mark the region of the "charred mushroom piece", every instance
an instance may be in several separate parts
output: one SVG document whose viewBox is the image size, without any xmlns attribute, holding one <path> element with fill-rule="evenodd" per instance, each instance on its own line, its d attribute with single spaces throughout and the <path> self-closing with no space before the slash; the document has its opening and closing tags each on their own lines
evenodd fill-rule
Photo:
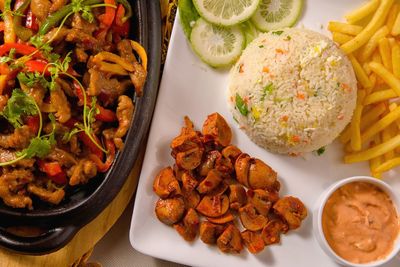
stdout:
<svg viewBox="0 0 400 267">
<path fill-rule="evenodd" d="M 207 194 L 212 195 L 223 195 L 225 193 L 229 186 L 223 181 L 217 186 L 217 187 Z"/>
<path fill-rule="evenodd" d="M 219 151 L 215 150 L 208 152 L 205 159 L 201 164 L 198 169 L 198 171 L 199 175 L 203 177 L 207 176 L 208 172 L 214 169 L 217 158 L 222 157 L 222 156 Z"/>
<path fill-rule="evenodd" d="M 208 217 L 207 220 L 213 223 L 218 224 L 225 224 L 234 220 L 235 218 L 229 211 L 220 217 L 214 218 Z"/>
<path fill-rule="evenodd" d="M 200 196 L 198 192 L 194 190 L 190 191 L 183 190 L 183 196 L 186 209 L 187 208 L 196 208 L 200 201 Z"/>
<path fill-rule="evenodd" d="M 255 254 L 256 254 L 260 252 L 264 249 L 265 245 L 263 240 L 261 236 L 257 233 L 250 231 L 246 230 L 241 233 L 242 240 L 243 238 L 244 243 L 248 249 L 250 253 Z"/>
<path fill-rule="evenodd" d="M 272 206 L 272 203 L 269 198 L 270 197 L 267 191 L 260 189 L 253 190 L 249 189 L 247 192 L 248 199 L 249 203 L 250 203 L 254 206 L 258 213 L 266 217 L 269 211 Z"/>
<path fill-rule="evenodd" d="M 209 115 L 203 125 L 203 129 L 202 130 L 203 134 L 206 138 L 207 139 L 211 139 L 223 146 L 226 146 L 230 144 L 232 137 L 232 132 L 229 126 L 225 120 L 221 115 L 217 113 L 212 113 L 214 114 Z"/>
<path fill-rule="evenodd" d="M 223 215 L 228 211 L 229 207 L 229 200 L 227 196 L 225 195 L 217 195 L 211 196 L 207 195 L 203 197 L 203 198 L 200 202 L 196 208 L 196 210 L 202 214 L 207 217 L 219 217 Z"/>
<path fill-rule="evenodd" d="M 163 199 L 159 199 L 156 204 L 155 211 L 158 219 L 162 222 L 168 225 L 172 225 L 176 223 L 181 220 L 184 214 L 185 208 L 184 202 L 182 198 L 178 197 L 177 198 Z"/>
<path fill-rule="evenodd" d="M 174 196 L 181 195 L 181 190 L 179 184 L 179 183 L 175 177 L 173 171 L 171 167 L 168 167 L 161 170 L 156 177 L 153 184 L 153 190 L 159 197 L 164 199 L 170 197 Z"/>
<path fill-rule="evenodd" d="M 252 231 L 256 231 L 260 230 L 267 224 L 268 220 L 267 218 L 261 215 L 256 213 L 256 211 L 255 207 L 251 204 L 247 204 L 247 205 L 239 209 L 239 216 L 243 226 L 248 230 Z"/>
<path fill-rule="evenodd" d="M 236 160 L 239 156 L 242 153 L 240 149 L 235 146 L 231 145 L 226 147 L 222 150 L 222 154 L 226 159 L 230 159 L 232 163 L 233 164 L 234 164 Z"/>
<path fill-rule="evenodd" d="M 239 183 L 243 184 L 244 186 L 249 187 L 248 176 L 249 176 L 250 162 L 251 158 L 248 154 L 242 153 L 242 155 L 241 153 L 237 159 L 236 158 L 235 167 L 236 177 Z"/>
<path fill-rule="evenodd" d="M 240 253 L 243 248 L 242 240 L 240 232 L 234 225 L 229 225 L 219 237 L 217 240 L 217 245 L 220 250 L 225 253 Z"/>
<path fill-rule="evenodd" d="M 277 173 L 269 166 L 262 161 L 258 159 L 253 159 L 250 161 L 250 165 L 248 179 L 249 184 L 252 189 L 269 189 L 267 188 L 273 189 L 277 180 Z"/>
<path fill-rule="evenodd" d="M 174 225 L 174 227 L 181 236 L 187 241 L 193 241 L 196 237 L 199 230 L 200 221 L 199 217 L 197 213 L 194 209 L 190 208 L 184 218 L 182 222 Z"/>
<path fill-rule="evenodd" d="M 175 177 L 178 181 L 182 181 L 182 176 L 185 171 L 185 170 L 180 169 L 177 165 L 178 164 L 174 164 L 173 167 L 173 169 Z"/>
<path fill-rule="evenodd" d="M 221 182 L 222 180 L 221 176 L 219 172 L 215 170 L 211 170 L 208 174 L 206 178 L 198 185 L 197 190 L 200 194 L 204 194 L 209 192 L 216 188 Z"/>
<path fill-rule="evenodd" d="M 198 184 L 198 182 L 189 172 L 185 171 L 181 176 L 182 182 L 183 187 L 186 192 L 190 192 L 194 190 Z"/>
<path fill-rule="evenodd" d="M 210 222 L 206 221 L 205 221 L 201 223 L 200 228 L 200 238 L 204 243 L 209 244 L 214 244 L 217 242 L 217 238 L 221 235 L 226 227 L 222 225 L 216 225 Z"/>
<path fill-rule="evenodd" d="M 280 217 L 286 221 L 289 227 L 289 229 L 295 229 L 299 227 L 300 227 L 302 220 L 306 218 L 307 214 L 307 210 L 303 203 L 297 198 L 291 196 L 287 196 L 282 198 L 276 202 L 273 206 L 274 212 L 280 216 Z"/>
<path fill-rule="evenodd" d="M 242 186 L 238 184 L 234 184 L 229 186 L 230 190 L 229 198 L 230 204 L 230 208 L 234 209 L 235 210 L 239 210 L 242 206 L 246 204 L 247 201 L 246 192 L 243 186 Z"/>
<path fill-rule="evenodd" d="M 226 174 L 230 174 L 233 173 L 234 169 L 234 167 L 231 161 L 231 160 L 226 158 L 221 155 L 221 156 L 216 159 L 215 165 L 215 169 L 222 173 Z"/>
<path fill-rule="evenodd" d="M 288 227 L 286 224 L 279 219 L 274 219 L 270 221 L 269 221 L 262 231 L 261 236 L 267 246 L 268 245 L 274 244 L 280 242 L 280 235 L 281 233 L 286 231 Z"/>
<path fill-rule="evenodd" d="M 202 144 L 199 134 L 193 129 L 193 124 L 188 117 L 185 117 L 185 127 L 182 127 L 180 135 L 174 138 L 172 141 L 170 146 L 172 150 L 172 154 L 175 158 L 176 153 L 181 152 L 183 152 L 203 145 Z"/>
<path fill-rule="evenodd" d="M 187 170 L 193 170 L 199 166 L 200 165 L 203 153 L 203 150 L 198 147 L 195 147 L 195 148 L 182 152 L 177 153 L 176 158 L 176 164 L 181 168 Z"/>
</svg>

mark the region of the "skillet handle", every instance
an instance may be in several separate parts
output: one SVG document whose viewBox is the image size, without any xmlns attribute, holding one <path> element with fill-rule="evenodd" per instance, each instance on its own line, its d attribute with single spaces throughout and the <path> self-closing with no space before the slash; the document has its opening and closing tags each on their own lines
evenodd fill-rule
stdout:
<svg viewBox="0 0 400 267">
<path fill-rule="evenodd" d="M 71 226 L 64 226 L 51 229 L 38 236 L 34 237 L 26 237 L 18 236 L 14 234 L 7 232 L 5 228 L 0 227 L 0 246 L 18 253 L 34 255 L 41 255 L 50 253 L 59 249 L 66 245 L 74 236 L 78 230 L 75 226 L 69 225 Z"/>
</svg>

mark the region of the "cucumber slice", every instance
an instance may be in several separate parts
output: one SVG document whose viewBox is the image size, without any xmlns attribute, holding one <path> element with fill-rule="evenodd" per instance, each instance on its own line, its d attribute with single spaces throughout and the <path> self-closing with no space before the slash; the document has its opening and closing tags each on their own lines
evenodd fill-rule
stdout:
<svg viewBox="0 0 400 267">
<path fill-rule="evenodd" d="M 301 13 L 303 4 L 303 0 L 262 0 L 258 8 L 254 14 L 251 19 L 254 24 L 259 30 L 264 31 L 269 31 L 293 26 L 297 21 Z"/>
<path fill-rule="evenodd" d="M 192 30 L 190 39 L 193 49 L 200 58 L 206 63 L 213 67 L 222 67 L 231 65 L 239 58 L 245 46 L 246 41 L 241 29 L 239 26 L 227 27 L 216 26 L 200 18 L 196 22 Z"/>
<path fill-rule="evenodd" d="M 261 0 L 193 0 L 193 3 L 201 16 L 206 20 L 217 25 L 224 26 L 232 26 L 240 23 L 248 19 L 253 15 L 257 8 Z"/>
</svg>

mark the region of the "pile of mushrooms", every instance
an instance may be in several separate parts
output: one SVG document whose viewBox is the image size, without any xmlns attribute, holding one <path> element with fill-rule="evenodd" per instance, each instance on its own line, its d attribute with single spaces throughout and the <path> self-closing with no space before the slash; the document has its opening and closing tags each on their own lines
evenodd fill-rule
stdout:
<svg viewBox="0 0 400 267">
<path fill-rule="evenodd" d="M 244 244 L 251 253 L 257 253 L 263 250 L 265 246 L 280 242 L 280 235 L 300 226 L 302 221 L 307 215 L 307 209 L 299 199 L 291 196 L 279 197 L 280 184 L 277 178 L 277 173 L 269 166 L 259 159 L 253 158 L 231 144 L 232 132 L 224 118 L 219 113 L 212 113 L 205 121 L 201 132 L 194 130 L 193 123 L 185 116 L 185 125 L 182 129 L 180 135 L 173 139 L 171 147 L 175 163 L 173 167 L 167 167 L 161 170 L 156 177 L 153 184 L 153 190 L 161 198 L 156 202 L 155 213 L 160 221 L 175 228 L 178 233 L 187 241 L 194 241 L 198 234 L 203 242 L 207 244 L 216 244 L 221 251 L 227 253 L 240 253 Z M 239 218 L 243 227 L 237 226 L 236 218 Z M 242 232 L 238 230 L 244 228 Z M 203 215 L 205 219 L 199 216 Z"/>
</svg>

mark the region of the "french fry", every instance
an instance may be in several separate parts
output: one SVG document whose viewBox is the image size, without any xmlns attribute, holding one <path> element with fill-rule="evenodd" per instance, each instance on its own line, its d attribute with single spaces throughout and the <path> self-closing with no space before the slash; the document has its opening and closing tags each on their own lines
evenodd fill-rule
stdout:
<svg viewBox="0 0 400 267">
<path fill-rule="evenodd" d="M 343 44 L 349 41 L 354 37 L 350 35 L 349 35 L 339 32 L 332 32 L 332 37 L 333 41 L 339 44 Z"/>
<path fill-rule="evenodd" d="M 345 17 L 348 23 L 351 24 L 361 20 L 369 15 L 373 12 L 375 11 L 379 4 L 379 0 L 373 0 L 366 3 L 360 7 L 353 11 L 345 15 Z"/>
<path fill-rule="evenodd" d="M 388 128 L 383 129 L 383 130 L 381 133 L 382 142 L 385 142 L 389 140 L 394 136 L 393 133 L 392 128 L 394 124 L 392 124 L 387 127 Z M 394 150 L 389 150 L 391 151 L 386 152 L 383 156 L 386 161 L 391 159 L 394 158 L 395 155 Z"/>
<path fill-rule="evenodd" d="M 375 135 L 380 132 L 394 122 L 400 118 L 400 107 L 397 107 L 397 108 L 391 111 L 382 118 L 365 130 L 361 135 L 361 140 L 363 144 Z"/>
<path fill-rule="evenodd" d="M 392 150 L 397 147 L 400 146 L 400 135 L 396 135 L 396 136 L 385 142 L 368 149 L 363 151 L 358 152 L 351 154 L 345 155 L 344 160 L 345 163 L 353 163 L 365 161 L 375 158 L 382 155 L 391 150 Z"/>
<path fill-rule="evenodd" d="M 399 12 L 399 6 L 398 4 L 394 4 L 391 9 L 388 15 L 386 22 L 387 27 L 391 30 L 394 24 L 396 19 Z"/>
<path fill-rule="evenodd" d="M 389 42 L 391 50 L 395 45 L 397 45 L 397 42 L 395 38 L 391 37 L 387 37 L 387 38 Z"/>
<path fill-rule="evenodd" d="M 372 62 L 369 64 L 373 72 L 377 74 L 380 77 L 395 91 L 398 96 L 400 96 L 400 79 L 396 78 L 393 74 L 386 69 L 382 64 L 374 62 Z"/>
<path fill-rule="evenodd" d="M 361 121 L 360 126 L 361 131 L 365 130 L 368 126 L 374 123 L 378 120 L 380 115 L 384 113 L 386 111 L 386 107 L 383 103 L 379 103 L 379 104 L 375 106 L 361 117 Z M 351 140 L 351 131 L 350 127 L 347 127 L 345 131 L 343 131 L 340 137 L 340 141 L 344 144 Z"/>
<path fill-rule="evenodd" d="M 375 168 L 375 172 L 385 172 L 390 170 L 400 165 L 400 157 L 396 157 L 382 163 L 382 164 Z"/>
<path fill-rule="evenodd" d="M 372 72 L 371 68 L 369 66 L 369 62 L 365 62 L 362 67 L 363 67 L 364 70 L 367 75 L 370 75 Z"/>
<path fill-rule="evenodd" d="M 363 87 L 366 88 L 372 88 L 372 84 L 368 76 L 365 72 L 363 68 L 357 60 L 351 53 L 349 56 L 349 58 L 353 67 L 358 80 Z"/>
<path fill-rule="evenodd" d="M 328 24 L 328 30 L 332 32 L 337 32 L 349 35 L 353 35 L 354 36 L 360 33 L 363 29 L 363 27 L 358 25 L 353 25 L 345 23 L 333 21 L 330 21 Z"/>
<path fill-rule="evenodd" d="M 363 30 L 358 34 L 350 41 L 346 43 L 341 46 L 342 50 L 347 54 L 349 54 L 358 49 L 368 42 L 368 41 L 373 35 L 384 23 L 392 5 L 395 0 L 381 0 L 377 10 L 376 11 L 371 20 Z"/>
<path fill-rule="evenodd" d="M 392 111 L 397 108 L 397 104 L 395 103 L 391 103 L 389 106 L 389 110 Z M 395 122 L 397 126 L 398 129 L 396 130 L 400 130 L 400 120 L 396 120 Z"/>
<path fill-rule="evenodd" d="M 382 38 L 379 42 L 378 46 L 379 50 L 382 60 L 384 67 L 390 71 L 392 71 L 392 63 L 391 48 L 389 42 L 387 38 Z"/>
<path fill-rule="evenodd" d="M 396 36 L 400 34 L 400 11 L 397 15 L 396 20 L 395 20 L 392 28 L 391 29 L 391 35 Z"/>
<path fill-rule="evenodd" d="M 400 79 L 400 45 L 396 44 L 392 49 L 392 67 L 394 76 L 395 76 Z"/>
<path fill-rule="evenodd" d="M 371 173 L 372 176 L 376 178 L 381 179 L 382 175 L 382 173 L 378 172 L 375 171 L 376 168 L 381 165 L 382 161 L 382 157 L 380 156 L 379 156 L 375 158 L 372 158 L 369 162 Z M 374 140 L 371 142 L 370 147 L 373 147 L 380 144 L 381 142 L 380 136 L 379 135 L 375 135 Z"/>
<path fill-rule="evenodd" d="M 383 101 L 393 98 L 397 97 L 397 96 L 396 92 L 391 89 L 386 89 L 388 90 L 382 90 L 374 92 L 367 96 L 366 97 L 363 104 L 366 105 L 367 105 L 380 102 Z"/>
<path fill-rule="evenodd" d="M 385 37 L 389 34 L 389 28 L 385 25 L 374 33 L 370 39 L 369 39 L 365 45 L 361 50 L 360 55 L 360 60 L 363 61 L 367 61 L 372 54 L 373 56 L 373 54 L 375 50 L 378 46 L 379 40 Z"/>
<path fill-rule="evenodd" d="M 372 61 L 378 63 L 382 63 L 382 59 L 378 49 L 376 49 L 373 53 L 372 57 Z"/>
<path fill-rule="evenodd" d="M 361 118 L 363 107 L 363 103 L 362 105 L 365 95 L 365 91 L 363 90 L 359 90 L 357 94 L 357 102 L 356 106 L 351 123 L 351 138 L 350 142 L 351 148 L 354 151 L 360 151 L 362 147 L 361 138 L 360 123 L 361 125 Z"/>
<path fill-rule="evenodd" d="M 377 78 L 375 73 L 371 73 L 371 75 L 369 75 L 369 78 L 373 86 L 373 88 L 376 86 Z M 367 90 L 369 96 L 370 93 L 370 92 L 371 91 Z"/>
</svg>

